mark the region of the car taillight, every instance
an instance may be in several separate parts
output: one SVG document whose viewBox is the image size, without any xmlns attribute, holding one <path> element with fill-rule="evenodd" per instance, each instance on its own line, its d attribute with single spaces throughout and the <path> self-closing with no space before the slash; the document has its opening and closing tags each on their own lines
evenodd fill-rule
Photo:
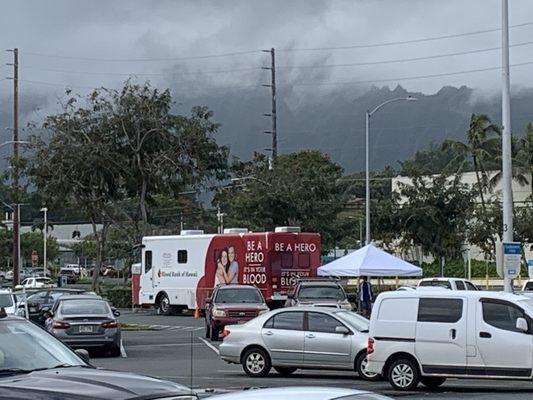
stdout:
<svg viewBox="0 0 533 400">
<path fill-rule="evenodd" d="M 70 324 L 65 322 L 54 322 L 52 326 L 53 329 L 66 329 L 70 328 Z"/>
<path fill-rule="evenodd" d="M 108 321 L 110 322 L 106 322 L 102 323 L 102 327 L 107 328 L 105 329 L 112 328 L 117 328 L 118 326 L 117 322 L 113 321 Z"/>
<path fill-rule="evenodd" d="M 223 334 L 224 338 L 225 337 L 229 336 L 230 332 L 231 334 L 230 330 L 226 329 L 224 329 Z"/>
<path fill-rule="evenodd" d="M 374 344 L 375 340 L 373 338 L 369 338 L 368 340 L 367 349 L 367 354 L 372 354 L 374 351 Z"/>
</svg>

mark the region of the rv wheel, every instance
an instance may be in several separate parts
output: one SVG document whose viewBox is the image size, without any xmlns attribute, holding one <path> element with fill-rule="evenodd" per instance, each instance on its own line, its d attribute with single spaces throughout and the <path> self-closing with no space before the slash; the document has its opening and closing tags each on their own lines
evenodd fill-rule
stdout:
<svg viewBox="0 0 533 400">
<path fill-rule="evenodd" d="M 156 306 L 156 310 L 157 314 L 162 315 L 170 315 L 171 313 L 171 308 L 169 299 L 167 294 L 163 292 L 160 296 Z"/>
</svg>

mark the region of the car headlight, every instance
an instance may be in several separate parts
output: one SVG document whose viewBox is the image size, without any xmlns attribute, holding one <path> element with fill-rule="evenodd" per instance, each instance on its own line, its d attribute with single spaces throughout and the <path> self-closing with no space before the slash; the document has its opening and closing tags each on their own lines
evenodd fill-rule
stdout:
<svg viewBox="0 0 533 400">
<path fill-rule="evenodd" d="M 262 315 L 267 313 L 271 310 L 265 309 L 267 310 L 260 310 L 258 313 L 258 315 Z"/>
<path fill-rule="evenodd" d="M 222 310 L 214 309 L 212 313 L 214 317 L 226 317 L 226 312 Z"/>
</svg>

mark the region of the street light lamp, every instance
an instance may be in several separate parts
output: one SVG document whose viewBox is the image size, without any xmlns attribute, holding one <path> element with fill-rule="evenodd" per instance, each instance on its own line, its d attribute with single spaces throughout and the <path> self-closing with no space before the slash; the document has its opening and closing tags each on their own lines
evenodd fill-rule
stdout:
<svg viewBox="0 0 533 400">
<path fill-rule="evenodd" d="M 391 99 L 386 101 L 382 103 L 376 107 L 371 111 L 366 111 L 366 127 L 365 132 L 366 146 L 365 144 L 366 160 L 365 164 L 366 174 L 365 178 L 366 184 L 366 206 L 365 210 L 366 214 L 366 237 L 365 244 L 367 245 L 371 243 L 370 216 L 370 193 L 369 150 L 369 125 L 370 117 L 379 110 L 386 105 L 394 102 L 403 101 L 416 101 L 419 99 L 409 96 L 407 97 L 403 97 Z"/>
</svg>

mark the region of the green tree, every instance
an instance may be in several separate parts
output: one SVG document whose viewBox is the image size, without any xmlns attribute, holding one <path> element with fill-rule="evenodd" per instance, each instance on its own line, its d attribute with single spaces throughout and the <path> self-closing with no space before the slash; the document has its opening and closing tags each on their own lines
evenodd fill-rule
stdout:
<svg viewBox="0 0 533 400">
<path fill-rule="evenodd" d="M 334 163 L 325 155 L 317 151 L 302 151 L 302 152 L 279 155 L 271 170 L 264 156 L 256 155 L 255 159 L 248 163 L 238 163 L 235 167 L 237 174 L 234 186 L 219 190 L 213 202 L 220 205 L 223 212 L 227 214 L 225 219 L 226 225 L 242 226 L 254 230 L 272 230 L 275 226 L 290 225 L 299 225 L 304 231 L 320 232 L 325 249 L 330 248 L 340 236 L 336 228 L 339 222 L 337 216 L 343 208 L 344 185 L 340 180 L 342 173 L 341 167 Z"/>
<path fill-rule="evenodd" d="M 456 258 L 461 256 L 461 245 L 465 242 L 468 222 L 473 207 L 471 190 L 465 185 L 460 182 L 460 176 L 456 176 L 450 180 L 444 174 L 433 178 L 413 177 L 411 184 L 400 184 L 398 196 L 395 200 L 396 205 L 391 224 L 401 241 L 401 246 L 406 249 L 416 245 L 421 246 L 424 252 L 432 254 L 437 260 L 442 260 L 443 257 Z"/>
<path fill-rule="evenodd" d="M 31 256 L 34 250 L 37 252 L 39 259 L 39 265 L 42 265 L 44 258 L 43 249 L 44 251 L 44 240 L 42 232 L 28 232 L 21 234 L 21 256 L 27 263 L 31 263 Z M 49 262 L 58 258 L 59 254 L 59 246 L 56 239 L 49 235 L 47 238 L 47 261 Z"/>
</svg>

